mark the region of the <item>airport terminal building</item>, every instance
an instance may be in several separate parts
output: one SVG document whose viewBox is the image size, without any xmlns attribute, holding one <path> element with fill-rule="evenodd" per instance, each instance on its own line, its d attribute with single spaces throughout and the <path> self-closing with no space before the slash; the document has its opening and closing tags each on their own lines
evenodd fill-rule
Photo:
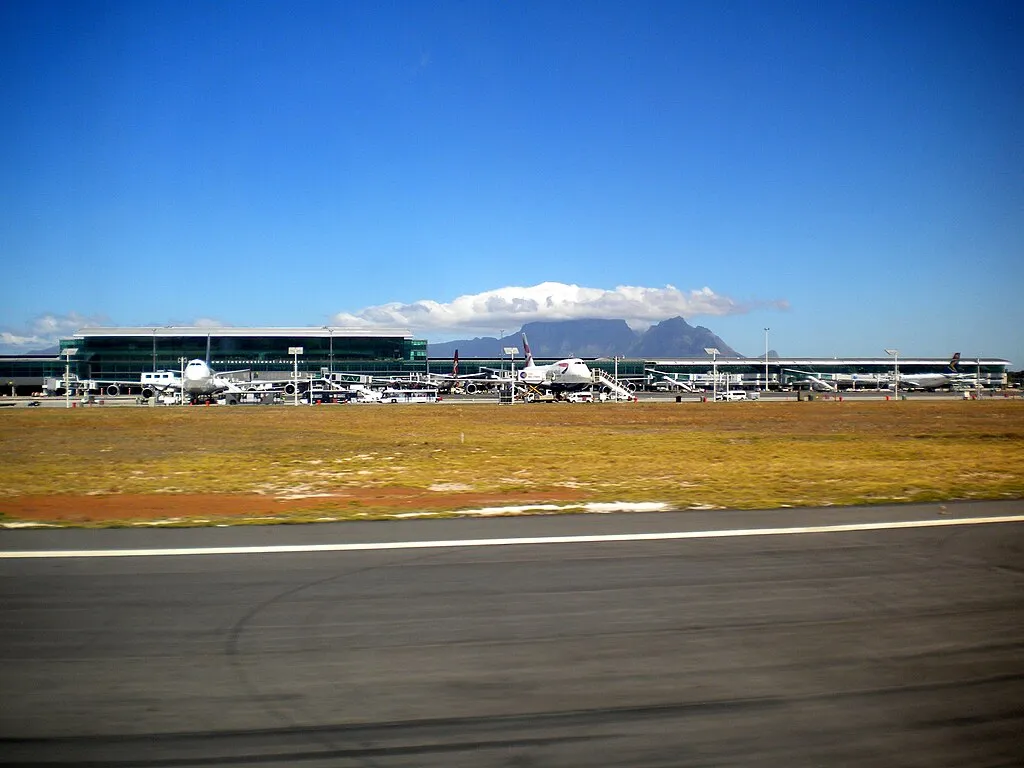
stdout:
<svg viewBox="0 0 1024 768">
<path fill-rule="evenodd" d="M 204 359 L 216 370 L 249 370 L 255 373 L 292 370 L 296 362 L 301 372 L 347 370 L 354 366 L 372 371 L 383 367 L 389 370 L 421 370 L 426 357 L 427 341 L 413 339 L 410 331 L 396 328 L 286 327 L 169 327 L 84 328 L 60 344 L 61 350 L 77 349 L 71 358 L 73 368 L 81 380 L 138 379 L 141 373 L 159 370 L 177 370 L 190 359 Z"/>
<path fill-rule="evenodd" d="M 774 357 L 766 358 L 687 358 L 672 360 L 644 361 L 650 385 L 671 380 L 687 382 L 698 388 L 709 386 L 717 374 L 720 386 L 765 390 L 776 390 L 805 387 L 823 383 L 841 390 L 887 389 L 895 379 L 897 366 L 902 388 L 912 389 L 915 378 L 948 371 L 951 362 L 949 358 L 893 357 L 874 358 L 788 358 Z M 1007 387 L 1010 361 L 1002 358 L 977 357 L 961 358 L 955 368 L 966 386 L 994 389 Z"/>
<path fill-rule="evenodd" d="M 142 374 L 161 370 L 178 371 L 191 359 L 204 359 L 217 371 L 248 371 L 253 378 L 290 377 L 295 366 L 303 379 L 328 372 L 388 376 L 408 376 L 419 373 L 447 374 L 452 372 L 452 359 L 430 357 L 427 340 L 415 339 L 409 329 L 393 328 L 311 327 L 88 327 L 61 341 L 59 354 L 0 356 L 0 390 L 28 395 L 42 390 L 46 379 L 62 378 L 68 370 L 74 382 L 139 381 Z M 814 378 L 837 381 L 842 389 L 887 386 L 897 362 L 893 357 L 867 358 L 777 358 L 734 358 L 682 357 L 656 360 L 600 358 L 587 360 L 588 365 L 633 383 L 639 389 L 664 386 L 667 379 L 686 383 L 686 388 L 706 388 L 717 373 L 719 385 L 756 389 L 784 389 Z M 1005 387 L 1010 361 L 1001 358 L 963 357 L 957 369 L 987 388 Z M 949 359 L 900 357 L 898 363 L 901 377 L 946 370 Z M 512 361 L 498 347 L 493 358 L 462 358 L 458 369 L 460 374 L 475 374 L 486 368 L 507 368 Z M 514 361 L 518 368 L 524 363 L 520 354 Z"/>
</svg>

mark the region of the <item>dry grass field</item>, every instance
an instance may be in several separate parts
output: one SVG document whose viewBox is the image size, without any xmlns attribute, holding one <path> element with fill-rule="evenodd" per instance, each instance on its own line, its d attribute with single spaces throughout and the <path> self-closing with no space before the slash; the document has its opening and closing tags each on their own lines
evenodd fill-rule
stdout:
<svg viewBox="0 0 1024 768">
<path fill-rule="evenodd" d="M 770 402 L 695 404 L 653 403 L 507 406 L 472 404 L 381 406 L 37 409 L 6 409 L 0 415 L 0 515 L 6 524 L 32 520 L 84 524 L 128 524 L 153 518 L 198 522 L 386 517 L 418 512 L 448 512 L 489 506 L 555 504 L 578 510 L 584 502 L 663 502 L 674 508 L 755 508 L 1024 497 L 1024 402 L 995 400 L 975 402 L 910 400 L 902 402 Z"/>
</svg>

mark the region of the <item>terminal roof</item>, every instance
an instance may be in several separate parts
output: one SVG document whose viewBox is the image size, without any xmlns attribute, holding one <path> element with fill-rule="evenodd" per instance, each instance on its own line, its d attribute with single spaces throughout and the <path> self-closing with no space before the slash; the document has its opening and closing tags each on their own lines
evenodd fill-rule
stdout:
<svg viewBox="0 0 1024 768">
<path fill-rule="evenodd" d="M 405 338 L 413 338 L 410 329 L 389 327 L 348 327 L 328 326 L 306 327 L 216 327 L 194 326 L 139 326 L 137 327 L 84 327 L 74 333 L 74 338 L 101 337 L 208 337 L 321 337 L 326 338 L 330 336 L 366 338 L 396 337 Z"/>
</svg>

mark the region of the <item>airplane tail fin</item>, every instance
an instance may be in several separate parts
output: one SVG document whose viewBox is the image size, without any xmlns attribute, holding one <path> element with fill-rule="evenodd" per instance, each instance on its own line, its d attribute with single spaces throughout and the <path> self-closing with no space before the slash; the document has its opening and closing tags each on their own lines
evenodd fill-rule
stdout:
<svg viewBox="0 0 1024 768">
<path fill-rule="evenodd" d="M 949 371 L 953 373 L 958 373 L 957 366 L 960 360 L 960 352 L 956 352 L 953 356 L 948 365 Z"/>
<path fill-rule="evenodd" d="M 459 356 L 457 348 L 454 352 L 453 360 L 452 373 L 452 378 L 457 378 L 459 374 Z"/>
<path fill-rule="evenodd" d="M 523 333 L 522 336 L 525 358 L 525 363 L 526 367 L 530 367 L 534 365 L 533 356 L 529 346 L 527 338 L 525 333 Z"/>
</svg>

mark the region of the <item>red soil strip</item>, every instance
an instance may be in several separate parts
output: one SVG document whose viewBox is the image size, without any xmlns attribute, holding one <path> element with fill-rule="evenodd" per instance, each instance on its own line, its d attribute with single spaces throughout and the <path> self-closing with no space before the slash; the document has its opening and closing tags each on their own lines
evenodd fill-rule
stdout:
<svg viewBox="0 0 1024 768">
<path fill-rule="evenodd" d="M 482 493 L 434 492 L 417 489 L 392 487 L 347 490 L 327 497 L 283 499 L 255 494 L 140 494 L 17 496 L 0 500 L 0 511 L 7 520 L 75 523 L 160 520 L 171 518 L 204 519 L 240 518 L 278 516 L 321 510 L 327 516 L 365 511 L 377 513 L 385 512 L 444 511 L 492 506 L 520 505 L 534 503 L 566 503 L 583 500 L 579 491 L 565 489 L 539 494 L 523 492 Z"/>
</svg>

